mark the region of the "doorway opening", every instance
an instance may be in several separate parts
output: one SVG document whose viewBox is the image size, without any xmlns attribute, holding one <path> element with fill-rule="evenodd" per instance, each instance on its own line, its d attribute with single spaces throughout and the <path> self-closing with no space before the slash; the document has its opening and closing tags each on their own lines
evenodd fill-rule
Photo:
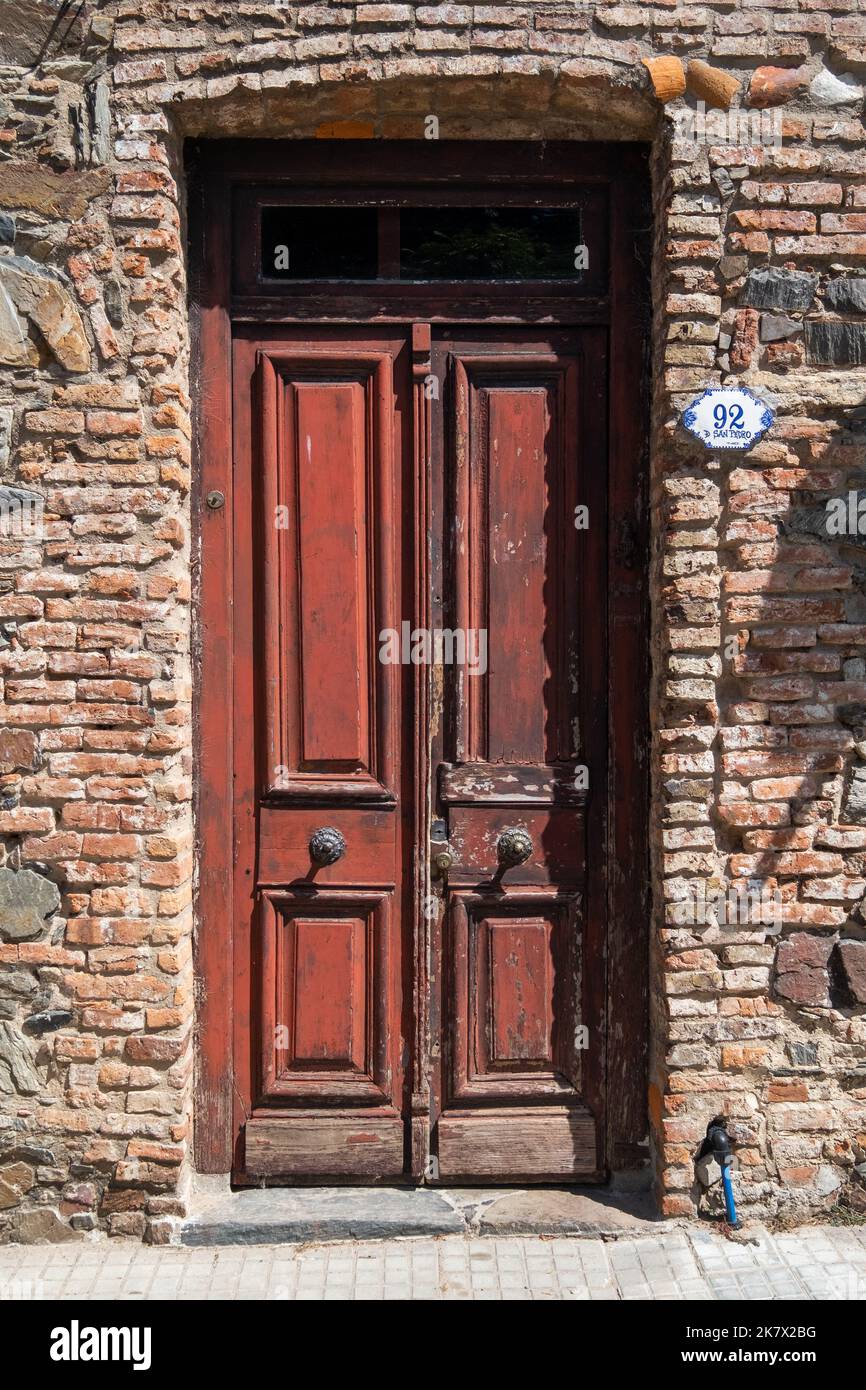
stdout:
<svg viewBox="0 0 866 1390">
<path fill-rule="evenodd" d="M 642 146 L 212 142 L 192 151 L 192 246 L 197 325 L 201 563 L 198 758 L 200 1040 L 196 1158 L 201 1171 L 232 1172 L 235 1183 L 389 1182 L 502 1184 L 598 1181 L 636 1161 L 646 1136 L 648 866 L 646 761 L 645 308 L 646 149 Z"/>
</svg>

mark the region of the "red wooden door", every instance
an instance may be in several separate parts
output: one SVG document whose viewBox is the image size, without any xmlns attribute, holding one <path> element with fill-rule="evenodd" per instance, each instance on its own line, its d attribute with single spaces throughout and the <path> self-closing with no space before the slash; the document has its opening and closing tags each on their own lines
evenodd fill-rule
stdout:
<svg viewBox="0 0 866 1390">
<path fill-rule="evenodd" d="M 200 570 L 197 635 L 197 1167 L 245 1182 L 520 1182 L 591 1178 L 646 1162 L 648 934 L 645 362 L 649 184 L 644 146 L 445 141 L 207 141 L 190 144 L 191 295 L 199 370 L 194 438 Z"/>
<path fill-rule="evenodd" d="M 433 761 L 438 808 L 436 830 L 453 862 L 437 883 L 444 905 L 437 950 L 439 991 L 435 1012 L 442 1041 L 435 1095 L 434 1168 L 441 1180 L 534 1181 L 594 1176 L 598 1169 L 601 938 L 589 857 L 597 860 L 605 774 L 605 439 L 605 332 L 599 331 L 490 330 L 440 336 L 433 355 L 434 375 L 444 383 L 443 409 L 433 418 L 438 554 L 435 615 L 444 630 L 463 634 L 467 654 L 484 650 L 485 661 L 443 664 Z"/>
<path fill-rule="evenodd" d="M 236 1011 L 235 1048 L 247 1086 L 238 1166 L 251 1177 L 393 1178 L 404 1172 L 404 1113 L 403 936 L 410 913 L 405 884 L 403 744 L 410 728 L 403 667 L 378 661 L 379 631 L 399 627 L 404 605 L 403 473 L 407 425 L 405 335 L 389 331 L 306 329 L 301 332 L 248 333 L 235 341 L 236 500 L 235 505 L 236 760 L 238 765 L 236 923 L 240 1007 Z"/>
<path fill-rule="evenodd" d="M 605 772 L 605 330 L 434 330 L 431 373 L 439 394 L 419 390 L 418 349 L 428 330 L 301 327 L 239 331 L 235 344 L 235 757 L 236 761 L 235 1050 L 240 1075 L 237 1171 L 249 1179 L 316 1180 L 542 1181 L 597 1176 L 601 1096 L 602 928 L 592 877 L 600 858 Z M 431 626 L 419 630 L 417 607 L 425 608 Z"/>
</svg>

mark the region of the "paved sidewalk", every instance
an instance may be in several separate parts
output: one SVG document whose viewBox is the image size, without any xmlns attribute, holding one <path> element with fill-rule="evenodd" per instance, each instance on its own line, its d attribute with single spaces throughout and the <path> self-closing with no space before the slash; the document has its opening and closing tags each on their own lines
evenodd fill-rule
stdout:
<svg viewBox="0 0 866 1390">
<path fill-rule="evenodd" d="M 410 1299 L 497 1300 L 667 1300 L 866 1299 L 866 1228 L 807 1227 L 795 1233 L 761 1236 L 758 1245 L 733 1243 L 709 1230 L 679 1227 L 648 1237 L 618 1239 L 451 1236 L 299 1246 L 149 1247 L 118 1241 L 52 1246 L 0 1247 L 0 1299 L 406 1300 Z"/>
</svg>

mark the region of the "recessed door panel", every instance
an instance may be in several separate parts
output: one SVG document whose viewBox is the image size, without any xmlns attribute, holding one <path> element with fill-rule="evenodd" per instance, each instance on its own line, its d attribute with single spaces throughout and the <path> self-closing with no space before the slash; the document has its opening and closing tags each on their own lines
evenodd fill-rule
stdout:
<svg viewBox="0 0 866 1390">
<path fill-rule="evenodd" d="M 453 419 L 442 422 L 453 451 L 453 598 L 457 630 L 473 635 L 468 645 L 484 649 L 485 663 L 466 664 L 467 678 L 456 692 L 454 741 L 456 761 L 542 767 L 574 756 L 578 674 L 573 637 L 577 593 L 568 587 L 576 581 L 578 539 L 573 522 L 577 483 L 576 469 L 564 465 L 576 442 L 579 377 L 577 356 L 514 350 L 478 355 L 457 349 L 449 356 L 454 405 Z"/>
<path fill-rule="evenodd" d="M 285 1014 L 294 1020 L 291 1055 L 289 1063 L 324 1070 L 332 1066 L 355 1072 L 363 1072 L 365 1056 L 366 1014 L 366 923 L 362 917 L 342 917 L 323 921 L 308 917 L 298 917 L 293 924 L 292 959 L 280 962 L 279 975 L 285 988 Z"/>
<path fill-rule="evenodd" d="M 261 939 L 261 1086 L 255 1102 L 258 1107 L 272 1102 L 294 1104 L 388 1103 L 394 1101 L 388 1058 L 388 1022 L 379 1003 L 386 991 L 389 969 L 390 931 L 390 894 L 334 893 L 305 890 L 298 894 L 265 893 L 262 904 Z"/>
<path fill-rule="evenodd" d="M 286 394 L 288 444 L 293 457 L 297 506 L 297 552 L 290 572 L 298 576 L 299 648 L 299 768 L 305 771 L 370 770 L 370 698 L 371 614 L 366 591 L 371 546 L 366 508 L 367 483 L 365 381 L 295 382 Z"/>
<path fill-rule="evenodd" d="M 262 546 L 263 680 L 267 713 L 263 783 L 267 792 L 319 795 L 332 799 L 394 799 L 394 731 L 389 726 L 398 678 L 394 667 L 379 662 L 380 630 L 395 627 L 401 558 L 394 526 L 395 460 L 402 452 L 394 436 L 394 353 L 335 342 L 314 353 L 303 343 L 293 355 L 282 345 L 257 351 L 262 443 L 258 517 Z"/>
<path fill-rule="evenodd" d="M 556 1096 L 573 1099 L 580 1095 L 580 1039 L 576 1029 L 580 997 L 580 906 L 577 894 L 511 894 L 501 897 L 456 892 L 451 896 L 449 929 L 450 985 L 454 1026 L 450 1042 L 449 1104 L 474 1100 L 494 1103 Z"/>
</svg>

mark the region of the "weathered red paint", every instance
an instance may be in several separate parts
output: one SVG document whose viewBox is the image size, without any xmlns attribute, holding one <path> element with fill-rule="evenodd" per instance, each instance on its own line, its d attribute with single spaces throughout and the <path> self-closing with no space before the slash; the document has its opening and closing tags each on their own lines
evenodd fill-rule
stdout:
<svg viewBox="0 0 866 1390">
<path fill-rule="evenodd" d="M 436 459 L 444 477 L 437 530 L 444 538 L 440 572 L 435 583 L 443 626 L 487 632 L 488 668 L 474 675 L 454 666 L 443 668 L 442 729 L 434 745 L 440 812 L 447 822 L 456 863 L 449 872 L 440 953 L 442 1064 L 437 1084 L 436 1145 L 441 1179 L 493 1178 L 485 1150 L 494 1147 L 499 1180 L 590 1179 L 599 1174 L 598 1111 L 588 1104 L 582 1073 L 584 1044 L 601 1045 L 603 982 L 603 925 L 588 898 L 585 845 L 587 818 L 604 816 L 605 733 L 592 729 L 593 707 L 605 701 L 603 547 L 592 550 L 591 535 L 605 536 L 604 450 L 599 448 L 598 414 L 604 411 L 606 342 L 602 329 L 511 329 L 456 332 L 437 341 L 433 360 L 450 387 L 434 438 Z M 498 856 L 499 837 L 511 827 L 528 832 L 532 851 L 524 863 L 503 869 Z M 578 615 L 591 591 L 595 637 L 579 631 Z M 591 530 L 575 528 L 575 507 L 590 507 Z M 537 1153 L 535 1135 L 544 1116 L 547 1141 Z M 586 766 L 591 788 L 581 787 Z"/>
<path fill-rule="evenodd" d="M 379 632 L 398 626 L 402 610 L 403 475 L 408 421 L 408 353 L 405 336 L 390 330 L 253 329 L 235 334 L 236 487 L 243 470 L 251 508 L 246 530 L 238 527 L 234 566 L 253 602 L 236 637 L 236 663 L 246 674 L 246 698 L 236 706 L 235 753 L 238 786 L 254 805 L 236 905 L 236 941 L 243 933 L 250 970 L 249 1072 L 237 1078 L 244 1108 L 242 1172 L 248 1176 L 398 1177 L 404 1170 L 404 1056 L 401 989 L 407 898 L 403 825 L 405 805 L 401 742 L 406 722 L 403 669 L 378 661 Z M 322 827 L 337 829 L 345 838 L 345 854 L 333 864 L 319 867 L 310 856 L 310 838 Z M 359 1114 L 376 1124 L 376 1145 L 346 1141 L 343 1121 Z"/>
</svg>

